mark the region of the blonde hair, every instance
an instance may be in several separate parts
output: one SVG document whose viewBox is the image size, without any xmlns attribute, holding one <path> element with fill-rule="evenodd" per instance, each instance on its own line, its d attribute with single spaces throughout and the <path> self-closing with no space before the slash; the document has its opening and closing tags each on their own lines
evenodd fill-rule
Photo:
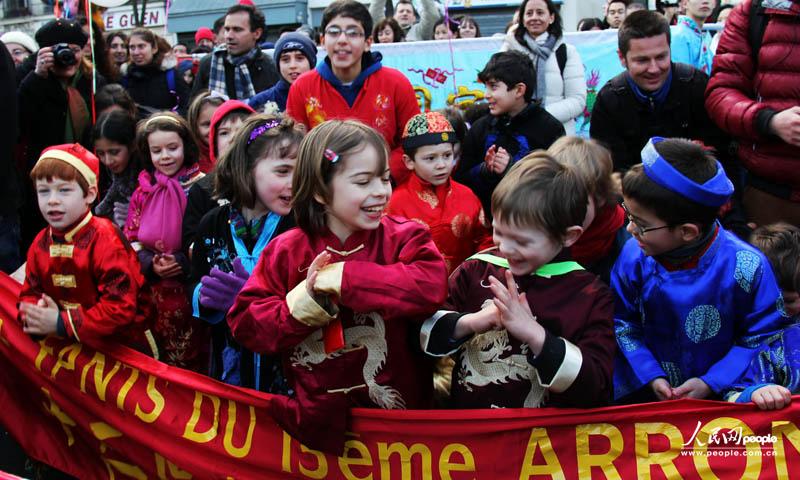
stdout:
<svg viewBox="0 0 800 480">
<path fill-rule="evenodd" d="M 227 198 L 235 208 L 253 208 L 257 199 L 253 170 L 259 161 L 273 153 L 280 158 L 286 158 L 297 149 L 303 138 L 303 129 L 288 116 L 262 115 L 255 115 L 246 119 L 231 141 L 231 145 L 227 152 L 220 158 L 215 167 L 214 191 L 217 198 Z M 279 122 L 278 124 L 259 134 L 252 141 L 249 136 L 256 128 L 264 126 L 267 122 Z"/>
<path fill-rule="evenodd" d="M 586 214 L 588 196 L 584 180 L 576 173 L 574 168 L 561 164 L 546 152 L 539 150 L 528 155 L 514 165 L 498 184 L 492 195 L 492 213 L 495 218 L 518 227 L 537 227 L 546 231 L 551 238 L 563 241 L 569 227 L 582 225 Z"/>
<path fill-rule="evenodd" d="M 783 222 L 758 227 L 751 235 L 750 240 L 751 244 L 763 252 L 771 264 L 773 272 L 781 289 L 795 292 L 800 291 L 800 227 Z"/>
<path fill-rule="evenodd" d="M 351 153 L 359 152 L 367 145 L 371 145 L 380 155 L 377 175 L 382 175 L 387 166 L 389 153 L 384 138 L 375 130 L 360 122 L 353 120 L 331 120 L 323 123 L 313 129 L 303 140 L 299 148 L 297 164 L 292 184 L 293 200 L 293 207 L 298 226 L 309 235 L 317 235 L 322 232 L 326 225 L 325 206 L 314 197 L 321 197 L 327 204 L 331 201 L 333 194 L 330 183 L 334 175 L 341 167 Z M 326 151 L 339 156 L 338 160 L 332 161 L 326 158 Z"/>
<path fill-rule="evenodd" d="M 583 178 L 589 193 L 598 205 L 615 204 L 618 200 L 618 194 L 615 190 L 612 178 L 613 168 L 613 161 L 610 151 L 594 140 L 573 136 L 564 136 L 555 141 L 546 152 L 563 165 L 571 166 Z"/>
<path fill-rule="evenodd" d="M 190 166 L 195 164 L 198 159 L 198 149 L 191 133 L 187 121 L 175 113 L 167 111 L 155 113 L 146 119 L 139 122 L 137 126 L 136 143 L 139 152 L 147 161 L 144 162 L 144 168 L 152 175 L 155 169 L 151 159 L 148 137 L 156 131 L 164 131 L 177 133 L 183 142 L 183 166 Z"/>
</svg>

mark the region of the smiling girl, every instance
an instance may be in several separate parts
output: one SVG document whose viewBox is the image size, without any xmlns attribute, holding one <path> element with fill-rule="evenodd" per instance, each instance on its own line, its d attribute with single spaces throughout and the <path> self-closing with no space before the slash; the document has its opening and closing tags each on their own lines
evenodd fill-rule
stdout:
<svg viewBox="0 0 800 480">
<path fill-rule="evenodd" d="M 210 375 L 227 383 L 274 393 L 287 393 L 280 361 L 245 351 L 231 336 L 224 316 L 253 270 L 263 250 L 272 239 L 295 225 L 291 215 L 292 181 L 299 145 L 304 135 L 290 118 L 261 115 L 247 119 L 233 139 L 231 148 L 215 171 L 215 197 L 229 199 L 230 203 L 215 207 L 204 216 L 198 225 L 192 255 L 193 312 L 196 317 L 212 325 L 212 337 Z"/>
<path fill-rule="evenodd" d="M 207 349 L 206 330 L 192 321 L 191 311 L 183 281 L 189 270 L 188 258 L 181 250 L 181 222 L 186 204 L 186 193 L 191 185 L 203 176 L 197 165 L 197 149 L 185 120 L 172 112 L 161 112 L 140 123 L 137 134 L 137 145 L 149 160 L 139 176 L 139 186 L 132 195 L 124 232 L 137 251 L 143 272 L 151 283 L 153 304 L 157 313 L 154 334 L 165 363 L 202 372 L 207 366 L 205 355 Z"/>
<path fill-rule="evenodd" d="M 281 354 L 294 398 L 275 397 L 273 415 L 282 427 L 306 446 L 342 453 L 348 407 L 396 409 L 428 407 L 430 403 L 432 383 L 430 363 L 408 341 L 418 334 L 421 320 L 433 312 L 444 299 L 446 287 L 446 267 L 427 230 L 415 222 L 383 214 L 391 194 L 386 145 L 378 132 L 356 121 L 328 121 L 314 129 L 301 143 L 293 182 L 294 210 L 299 228 L 281 235 L 267 246 L 258 265 L 229 311 L 228 322 L 235 339 L 248 349 L 265 354 Z"/>
</svg>

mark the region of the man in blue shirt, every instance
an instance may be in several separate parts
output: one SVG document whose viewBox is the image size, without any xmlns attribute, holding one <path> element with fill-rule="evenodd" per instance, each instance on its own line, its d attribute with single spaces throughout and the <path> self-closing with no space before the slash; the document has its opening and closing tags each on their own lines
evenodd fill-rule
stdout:
<svg viewBox="0 0 800 480">
<path fill-rule="evenodd" d="M 711 14 L 717 0 L 687 0 L 686 5 L 686 15 L 679 16 L 677 26 L 672 35 L 671 48 L 673 61 L 691 65 L 707 74 L 711 73 L 713 54 L 711 47 L 711 35 L 703 30 L 703 26 L 706 20 Z"/>
</svg>

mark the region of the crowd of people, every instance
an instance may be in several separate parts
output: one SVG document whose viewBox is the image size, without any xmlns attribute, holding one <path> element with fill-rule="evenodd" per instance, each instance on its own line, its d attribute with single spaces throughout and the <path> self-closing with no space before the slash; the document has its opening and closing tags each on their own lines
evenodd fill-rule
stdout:
<svg viewBox="0 0 800 480">
<path fill-rule="evenodd" d="M 30 335 L 57 335 L 83 342 L 119 342 L 168 364 L 207 375 L 222 382 L 277 394 L 276 422 L 306 446 L 341 453 L 349 407 L 400 408 L 588 407 L 690 398 L 753 402 L 763 409 L 783 408 L 800 389 L 797 315 L 800 310 L 800 148 L 800 57 L 795 36 L 800 0 L 763 7 L 755 0 L 728 9 L 712 0 L 661 1 L 661 13 L 624 0 L 608 0 L 604 19 L 581 19 L 579 30 L 616 28 L 623 72 L 603 85 L 592 107 L 591 140 L 575 136 L 574 120 L 588 106 L 583 64 L 577 50 L 566 42 L 560 12 L 552 0 L 523 0 L 499 49 L 476 76 L 485 87 L 485 100 L 470 107 L 421 112 L 413 87 L 402 72 L 383 66 L 371 43 L 481 36 L 475 18 L 442 16 L 434 0 L 400 0 L 388 18 L 385 1 L 335 0 L 325 9 L 318 32 L 283 32 L 270 59 L 262 50 L 265 16 L 247 1 L 231 6 L 217 26 L 197 30 L 194 47 L 170 44 L 147 29 L 96 36 L 87 56 L 90 22 L 56 18 L 39 29 L 33 39 L 17 33 L 3 34 L 0 104 L 7 108 L 0 134 L 0 265 L 23 282 L 18 321 Z M 712 39 L 702 26 L 724 16 L 730 26 Z M 474 358 L 488 359 L 490 370 L 474 365 Z M 188 53 L 205 53 L 196 66 Z"/>
</svg>

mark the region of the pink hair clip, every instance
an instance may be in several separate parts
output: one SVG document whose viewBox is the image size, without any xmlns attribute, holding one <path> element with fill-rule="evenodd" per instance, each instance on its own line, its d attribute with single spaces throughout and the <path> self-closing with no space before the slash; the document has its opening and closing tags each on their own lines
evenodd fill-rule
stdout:
<svg viewBox="0 0 800 480">
<path fill-rule="evenodd" d="M 330 162 L 331 164 L 335 164 L 340 159 L 339 155 L 330 149 L 325 149 L 323 154 L 324 158 Z"/>
</svg>

